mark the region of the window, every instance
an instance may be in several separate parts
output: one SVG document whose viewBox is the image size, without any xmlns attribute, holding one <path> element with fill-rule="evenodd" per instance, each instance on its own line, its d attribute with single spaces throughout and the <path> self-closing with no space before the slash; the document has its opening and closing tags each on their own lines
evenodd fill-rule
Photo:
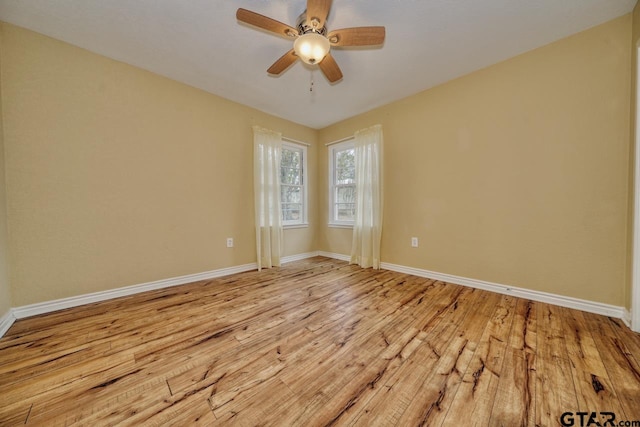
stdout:
<svg viewBox="0 0 640 427">
<path fill-rule="evenodd" d="M 355 183 L 355 151 L 353 139 L 348 141 L 332 145 L 329 148 L 330 203 L 329 224 L 336 226 L 353 226 L 355 218 L 356 188 Z"/>
<path fill-rule="evenodd" d="M 307 204 L 306 187 L 306 147 L 298 144 L 283 142 L 281 154 L 281 201 L 283 226 L 307 225 L 306 208 Z"/>
</svg>

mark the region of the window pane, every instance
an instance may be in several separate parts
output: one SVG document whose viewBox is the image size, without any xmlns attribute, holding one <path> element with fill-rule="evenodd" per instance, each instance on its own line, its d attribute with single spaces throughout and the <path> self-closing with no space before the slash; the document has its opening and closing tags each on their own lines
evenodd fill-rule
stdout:
<svg viewBox="0 0 640 427">
<path fill-rule="evenodd" d="M 353 221 L 355 218 L 355 204 L 351 203 L 339 203 L 335 205 L 336 209 L 336 220 L 341 221 Z"/>
<path fill-rule="evenodd" d="M 283 221 L 302 221 L 302 204 L 284 204 L 282 212 L 283 212 Z"/>
<path fill-rule="evenodd" d="M 302 151 L 287 148 L 283 148 L 281 154 L 281 183 L 300 185 L 302 180 L 301 178 L 302 174 L 301 165 L 302 155 Z"/>
<path fill-rule="evenodd" d="M 355 170 L 353 169 L 338 169 L 336 170 L 337 176 L 337 180 L 336 184 L 351 184 L 355 183 Z"/>
<path fill-rule="evenodd" d="M 330 196 L 331 208 L 329 214 L 329 223 L 346 224 L 352 224 L 355 218 L 356 194 L 355 148 L 353 141 L 346 141 L 335 144 L 329 147 L 330 157 L 329 156 L 330 164 Z"/>
<path fill-rule="evenodd" d="M 335 203 L 355 203 L 356 199 L 356 190 L 355 186 L 342 186 L 336 188 L 336 194 Z"/>
<path fill-rule="evenodd" d="M 300 151 L 283 148 L 281 154 L 281 165 L 287 167 L 296 168 L 300 169 L 301 159 L 301 153 Z"/>
<path fill-rule="evenodd" d="M 355 149 L 346 149 L 348 150 L 343 150 L 336 153 L 335 170 L 336 168 L 336 184 L 350 184 L 355 183 Z"/>
<path fill-rule="evenodd" d="M 305 204 L 305 171 L 303 170 L 304 156 L 306 153 L 306 148 L 283 143 L 280 162 L 280 181 L 282 220 L 286 224 L 300 224 L 304 222 Z"/>
<path fill-rule="evenodd" d="M 286 203 L 301 203 L 302 194 L 302 190 L 300 186 L 296 186 L 282 185 L 281 188 L 281 203 L 285 204 Z"/>
<path fill-rule="evenodd" d="M 301 170 L 292 168 L 285 167 L 281 167 L 281 184 L 288 184 L 301 185 Z"/>
</svg>

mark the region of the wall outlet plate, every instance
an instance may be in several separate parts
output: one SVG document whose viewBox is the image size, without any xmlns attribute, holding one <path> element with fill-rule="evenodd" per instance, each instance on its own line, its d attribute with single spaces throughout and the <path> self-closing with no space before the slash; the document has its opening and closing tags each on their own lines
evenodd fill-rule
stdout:
<svg viewBox="0 0 640 427">
<path fill-rule="evenodd" d="M 411 240 L 411 246 L 414 247 L 418 247 L 418 237 L 412 237 Z"/>
<path fill-rule="evenodd" d="M 226 245 L 228 248 L 232 248 L 234 245 L 234 243 L 233 238 L 227 238 L 226 241 Z"/>
</svg>

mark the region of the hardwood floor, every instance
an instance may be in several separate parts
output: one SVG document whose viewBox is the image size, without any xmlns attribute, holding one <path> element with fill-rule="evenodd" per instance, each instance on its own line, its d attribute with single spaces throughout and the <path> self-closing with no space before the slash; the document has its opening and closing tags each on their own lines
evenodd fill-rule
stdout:
<svg viewBox="0 0 640 427">
<path fill-rule="evenodd" d="M 563 412 L 612 412 L 619 420 L 640 420 L 640 337 L 615 319 L 388 271 L 364 269 L 335 260 L 319 257 L 285 265 L 281 268 L 240 274 L 146 293 L 17 321 L 0 342 L 0 425 L 218 425 L 302 425 L 548 426 L 559 425 Z"/>
</svg>

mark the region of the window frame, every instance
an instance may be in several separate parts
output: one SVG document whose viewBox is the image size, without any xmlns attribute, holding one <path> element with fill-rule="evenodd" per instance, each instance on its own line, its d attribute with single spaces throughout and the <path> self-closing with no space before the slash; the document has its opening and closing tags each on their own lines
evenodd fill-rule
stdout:
<svg viewBox="0 0 640 427">
<path fill-rule="evenodd" d="M 331 227 L 342 228 L 351 228 L 355 225 L 355 220 L 342 220 L 336 219 L 336 204 L 335 200 L 336 188 L 339 184 L 336 184 L 336 161 L 335 161 L 337 153 L 343 151 L 351 149 L 355 149 L 355 138 L 350 138 L 348 140 L 333 144 L 328 147 L 329 151 L 329 217 L 328 225 Z"/>
<path fill-rule="evenodd" d="M 305 145 L 287 141 L 282 141 L 281 151 L 287 150 L 300 152 L 301 156 L 301 183 L 300 187 L 302 192 L 301 199 L 301 215 L 299 220 L 284 220 L 284 207 L 285 201 L 281 199 L 282 223 L 283 228 L 299 228 L 308 227 L 308 207 L 307 162 L 307 146 Z M 280 168 L 282 168 L 282 160 L 284 157 L 281 152 L 280 161 Z M 280 186 L 290 184 L 284 184 L 280 180 Z"/>
</svg>

